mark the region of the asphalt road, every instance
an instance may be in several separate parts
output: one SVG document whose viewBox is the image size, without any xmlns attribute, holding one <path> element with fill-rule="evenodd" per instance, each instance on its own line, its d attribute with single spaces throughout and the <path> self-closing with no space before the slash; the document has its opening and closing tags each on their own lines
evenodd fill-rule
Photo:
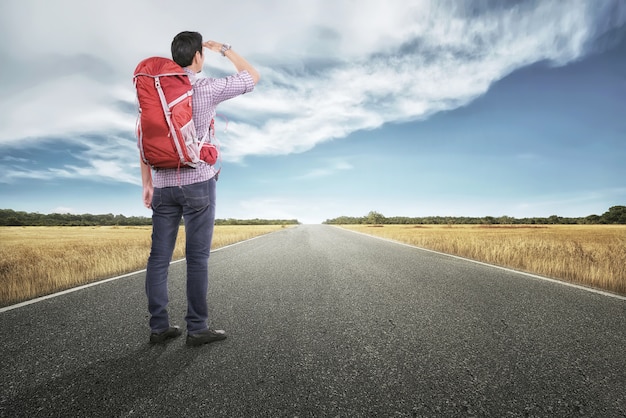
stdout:
<svg viewBox="0 0 626 418">
<path fill-rule="evenodd" d="M 143 272 L 0 313 L 0 417 L 61 416 L 137 417 L 368 416 L 392 417 L 479 416 L 508 417 L 539 416 L 573 416 L 626 417 L 626 301 L 431 252 L 368 237 L 329 226 L 315 225 L 287 229 L 212 253 L 210 260 L 211 325 L 228 331 L 228 340 L 197 348 L 186 347 L 184 336 L 165 345 L 149 346 Z M 181 326 L 185 326 L 184 261 L 170 266 L 171 319 Z"/>
</svg>

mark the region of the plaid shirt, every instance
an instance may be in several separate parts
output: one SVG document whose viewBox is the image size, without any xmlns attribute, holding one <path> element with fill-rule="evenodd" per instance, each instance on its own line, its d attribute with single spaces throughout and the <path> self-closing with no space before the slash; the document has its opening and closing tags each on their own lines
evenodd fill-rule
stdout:
<svg viewBox="0 0 626 418">
<path fill-rule="evenodd" d="M 211 120 L 215 117 L 217 105 L 224 101 L 252 91 L 254 87 L 254 81 L 246 70 L 233 75 L 221 78 L 198 77 L 195 73 L 185 68 L 193 87 L 192 105 L 193 109 L 193 120 L 199 140 L 209 131 Z M 153 170 L 152 177 L 154 187 L 160 188 L 187 185 L 209 180 L 217 174 L 215 168 L 201 161 L 196 168 L 184 167 L 173 169 L 161 169 Z"/>
</svg>

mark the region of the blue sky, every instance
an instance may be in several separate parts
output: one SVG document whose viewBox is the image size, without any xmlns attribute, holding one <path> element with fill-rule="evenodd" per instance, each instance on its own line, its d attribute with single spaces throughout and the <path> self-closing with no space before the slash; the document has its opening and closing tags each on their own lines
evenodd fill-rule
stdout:
<svg viewBox="0 0 626 418">
<path fill-rule="evenodd" d="M 217 206 L 217 218 L 285 218 L 313 224 L 339 216 L 363 216 L 373 209 L 387 216 L 584 216 L 603 213 L 612 205 L 626 205 L 626 2 L 620 0 L 464 1 L 351 0 L 228 2 L 189 1 L 186 10 L 173 9 L 170 2 L 142 0 L 105 2 L 4 0 L 0 10 L 0 208 L 43 213 L 104 213 L 151 216 L 141 203 L 140 174 L 134 129 L 137 114 L 131 75 L 138 61 L 152 55 L 169 56 L 170 39 L 181 30 L 198 30 L 205 38 L 229 43 L 259 69 L 263 78 L 252 93 L 223 104 L 218 110 L 230 122 L 216 121 L 223 154 Z M 204 74 L 215 77 L 231 72 L 233 66 L 218 54 L 206 57 Z"/>
</svg>

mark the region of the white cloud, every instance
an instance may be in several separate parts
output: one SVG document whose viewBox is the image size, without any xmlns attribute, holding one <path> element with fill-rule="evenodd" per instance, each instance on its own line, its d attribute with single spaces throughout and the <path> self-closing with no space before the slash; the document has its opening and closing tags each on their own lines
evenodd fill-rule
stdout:
<svg viewBox="0 0 626 418">
<path fill-rule="evenodd" d="M 232 2 L 223 3 L 191 2 L 177 10 L 164 0 L 82 2 L 77 0 L 36 1 L 32 0 L 8 0 L 0 6 L 0 53 L 3 67 L 0 77 L 0 147 L 33 146 L 32 138 L 73 138 L 88 135 L 122 137 L 130 145 L 134 140 L 134 95 L 131 75 L 138 61 L 149 55 L 169 55 L 170 40 L 179 30 L 200 30 L 205 38 L 229 42 L 260 69 L 263 78 L 254 93 L 223 104 L 219 111 L 232 120 L 226 133 L 221 135 L 225 160 L 240 161 L 248 155 L 270 155 L 303 152 L 323 142 L 346 136 L 358 130 L 377 128 L 384 123 L 426 118 L 433 113 L 463 105 L 485 93 L 491 84 L 516 69 L 545 59 L 559 65 L 582 57 L 594 37 L 626 23 L 626 5 L 617 1 L 598 3 L 594 0 L 510 2 L 503 6 L 450 1 L 308 1 Z M 91 175 L 130 181 L 123 164 L 110 158 L 96 163 L 98 149 L 91 146 L 85 167 L 66 167 L 68 174 Z M 224 70 L 231 70 L 230 62 L 215 54 L 206 64 Z M 136 150 L 125 144 L 120 150 L 132 154 L 123 160 L 135 159 Z"/>
<path fill-rule="evenodd" d="M 25 159 L 11 157 L 3 158 L 5 169 L 3 174 L 0 178 L 0 183 L 11 183 L 19 179 L 47 180 L 64 179 L 85 179 L 94 181 L 117 182 L 141 185 L 139 174 L 139 154 L 134 143 L 122 137 L 112 135 L 107 137 L 87 136 L 81 136 L 62 141 L 57 141 L 52 144 L 48 142 L 46 146 L 71 150 L 71 155 L 75 161 L 70 163 L 59 162 L 59 166 L 37 168 L 36 164 L 24 164 Z"/>
<path fill-rule="evenodd" d="M 47 181 L 58 179 L 79 179 L 90 180 L 98 182 L 103 181 L 111 181 L 141 185 L 141 179 L 133 172 L 140 172 L 137 168 L 129 172 L 129 167 L 125 167 L 110 161 L 93 161 L 84 166 L 66 165 L 62 168 L 48 168 L 36 170 L 21 168 L 14 168 L 3 175 L 0 183 L 10 183 L 18 179 L 44 180 Z"/>
<path fill-rule="evenodd" d="M 14 164 L 28 164 L 32 163 L 32 161 L 28 159 L 24 158 L 11 156 L 9 155 L 4 155 L 0 160 L 1 161 Z"/>
<path fill-rule="evenodd" d="M 67 137 L 88 133 L 128 132 L 132 135 L 135 125 L 136 117 L 118 108 L 118 103 L 128 99 L 116 84 L 101 84 L 81 74 L 63 77 L 16 92 L 11 98 L 0 102 L 0 143 L 15 145 L 27 139 L 45 138 L 50 136 Z"/>
<path fill-rule="evenodd" d="M 332 160 L 325 163 L 322 163 L 320 167 L 312 170 L 296 178 L 297 180 L 317 179 L 323 177 L 328 177 L 340 172 L 345 171 L 352 170 L 354 167 L 349 162 L 342 160 Z"/>
<path fill-rule="evenodd" d="M 224 141 L 225 158 L 237 160 L 251 154 L 285 154 L 305 151 L 322 142 L 343 137 L 357 130 L 377 128 L 384 123 L 424 118 L 434 113 L 463 105 L 486 92 L 490 85 L 516 69 L 540 61 L 547 60 L 559 65 L 581 57 L 588 43 L 593 39 L 595 26 L 603 15 L 588 2 L 578 1 L 569 3 L 537 2 L 534 7 L 522 6 L 471 17 L 444 2 L 438 7 L 424 3 L 396 18 L 393 25 L 374 32 L 378 39 L 394 40 L 379 50 L 365 48 L 356 41 L 356 47 L 363 55 L 349 55 L 351 59 L 312 69 L 306 78 L 296 71 L 296 76 L 289 78 L 290 67 L 269 70 L 269 83 L 261 83 L 244 108 L 238 109 L 236 100 L 224 108 L 234 112 L 241 111 L 257 115 L 269 108 L 269 116 L 264 124 L 239 124 Z M 372 31 L 341 31 L 343 25 L 336 25 L 341 40 L 357 33 L 367 33 L 366 38 L 372 36 Z M 368 8 L 364 6 L 365 14 L 356 12 L 346 26 L 356 26 L 354 20 L 367 15 Z M 625 22 L 625 7 L 615 21 Z"/>
</svg>

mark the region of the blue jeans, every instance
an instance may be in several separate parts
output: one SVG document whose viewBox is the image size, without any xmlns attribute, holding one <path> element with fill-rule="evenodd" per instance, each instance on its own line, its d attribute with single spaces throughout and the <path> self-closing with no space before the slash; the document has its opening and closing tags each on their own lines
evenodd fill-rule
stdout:
<svg viewBox="0 0 626 418">
<path fill-rule="evenodd" d="M 184 219 L 186 238 L 186 254 L 187 276 L 186 284 L 187 298 L 187 313 L 185 318 L 189 335 L 207 329 L 208 311 L 207 301 L 208 279 L 208 262 L 214 226 L 216 189 L 216 179 L 211 179 L 207 181 L 179 187 L 155 188 L 152 200 L 152 244 L 146 272 L 146 291 L 150 316 L 149 324 L 152 332 L 162 332 L 170 326 L 167 308 L 168 302 L 168 271 L 176 241 L 181 217 Z"/>
</svg>

